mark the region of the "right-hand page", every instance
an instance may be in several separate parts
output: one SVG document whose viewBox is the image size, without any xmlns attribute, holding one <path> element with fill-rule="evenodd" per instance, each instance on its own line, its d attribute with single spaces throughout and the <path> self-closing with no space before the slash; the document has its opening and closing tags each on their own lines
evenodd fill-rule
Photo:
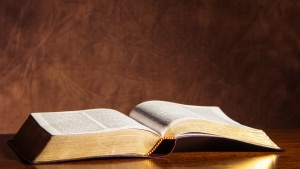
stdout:
<svg viewBox="0 0 300 169">
<path fill-rule="evenodd" d="M 176 137 L 181 136 L 185 134 L 196 133 L 207 134 L 219 136 L 226 138 L 240 141 L 252 144 L 266 147 L 274 149 L 280 149 L 277 145 L 273 143 L 263 131 L 242 125 L 231 119 L 227 116 L 217 107 L 193 106 L 174 103 L 170 102 L 160 101 L 147 101 L 136 106 L 131 112 L 129 116 L 146 126 L 158 132 L 162 137 L 167 136 L 172 136 Z"/>
</svg>

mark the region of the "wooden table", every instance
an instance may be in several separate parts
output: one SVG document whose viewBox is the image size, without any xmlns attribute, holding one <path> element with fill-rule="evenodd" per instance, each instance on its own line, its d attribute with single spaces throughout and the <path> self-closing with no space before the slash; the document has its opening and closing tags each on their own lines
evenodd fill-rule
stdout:
<svg viewBox="0 0 300 169">
<path fill-rule="evenodd" d="M 119 158 L 99 159 L 59 163 L 35 165 L 22 163 L 15 153 L 8 147 L 7 140 L 11 139 L 13 135 L 11 134 L 0 134 L 0 168 L 36 168 L 40 169 L 55 168 L 65 169 L 66 168 L 74 169 L 81 168 L 86 168 L 90 169 L 95 168 L 107 168 L 111 169 L 116 168 L 124 169 L 129 168 L 239 168 L 261 168 L 259 169 L 268 168 L 300 168 L 300 129 L 293 130 L 279 130 L 265 131 L 275 143 L 285 150 L 284 152 L 199 152 L 173 153 L 167 157 L 161 158 Z"/>
</svg>

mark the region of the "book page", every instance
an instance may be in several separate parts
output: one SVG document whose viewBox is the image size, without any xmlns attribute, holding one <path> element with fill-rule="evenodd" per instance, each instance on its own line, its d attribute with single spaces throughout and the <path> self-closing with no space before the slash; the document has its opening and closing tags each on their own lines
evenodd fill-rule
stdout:
<svg viewBox="0 0 300 169">
<path fill-rule="evenodd" d="M 151 128 L 156 131 L 162 135 L 166 129 L 168 125 L 177 120 L 192 119 L 206 120 L 240 127 L 247 127 L 240 124 L 231 119 L 222 112 L 220 108 L 216 107 L 198 106 L 192 106 L 162 101 L 149 101 L 140 104 L 135 107 L 131 112 L 129 116 L 143 124 Z"/>
<path fill-rule="evenodd" d="M 36 113 L 32 113 L 32 115 L 39 124 L 52 135 L 78 134 L 93 133 L 105 131 L 110 130 L 114 130 L 134 128 L 138 129 L 147 130 L 152 132 L 154 131 L 142 125 L 136 121 L 121 113 L 117 111 L 110 109 L 91 109 L 89 110 L 72 111 L 60 112 Z"/>
<path fill-rule="evenodd" d="M 183 106 L 190 111 L 207 120 L 216 122 L 225 124 L 241 127 L 251 128 L 250 127 L 243 125 L 233 120 L 226 115 L 219 107 L 211 106 L 197 106 L 185 105 L 181 105 Z"/>
</svg>

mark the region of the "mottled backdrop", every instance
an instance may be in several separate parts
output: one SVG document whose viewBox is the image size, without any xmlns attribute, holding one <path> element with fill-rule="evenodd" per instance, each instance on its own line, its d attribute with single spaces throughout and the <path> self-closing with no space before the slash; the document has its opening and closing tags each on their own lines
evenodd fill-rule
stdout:
<svg viewBox="0 0 300 169">
<path fill-rule="evenodd" d="M 229 1 L 207 0 L 51 0 L 0 0 L 0 133 L 15 133 L 31 112 L 72 110 L 104 107 L 116 109 L 126 114 L 137 104 L 143 101 L 157 99 L 195 105 L 218 105 L 232 118 L 244 124 L 259 128 L 300 128 L 300 109 L 300 0 L 235 0 Z"/>
</svg>

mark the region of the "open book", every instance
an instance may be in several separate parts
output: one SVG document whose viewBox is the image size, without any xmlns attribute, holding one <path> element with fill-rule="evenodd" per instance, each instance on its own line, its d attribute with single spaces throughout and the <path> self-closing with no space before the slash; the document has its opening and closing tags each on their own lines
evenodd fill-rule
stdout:
<svg viewBox="0 0 300 169">
<path fill-rule="evenodd" d="M 201 146 L 201 138 L 221 138 L 225 140 L 231 140 L 270 150 L 281 150 L 278 146 L 270 140 L 268 136 L 261 130 L 252 128 L 242 125 L 231 119 L 227 116 L 217 107 L 192 106 L 162 101 L 147 101 L 138 105 L 130 112 L 129 117 L 115 110 L 109 109 L 96 109 L 62 112 L 54 112 L 32 113 L 25 122 L 9 144 L 17 153 L 22 158 L 32 163 L 42 163 L 80 159 L 102 157 L 143 157 L 167 154 L 171 152 L 177 140 L 184 138 L 196 138 L 193 142 Z"/>
</svg>

